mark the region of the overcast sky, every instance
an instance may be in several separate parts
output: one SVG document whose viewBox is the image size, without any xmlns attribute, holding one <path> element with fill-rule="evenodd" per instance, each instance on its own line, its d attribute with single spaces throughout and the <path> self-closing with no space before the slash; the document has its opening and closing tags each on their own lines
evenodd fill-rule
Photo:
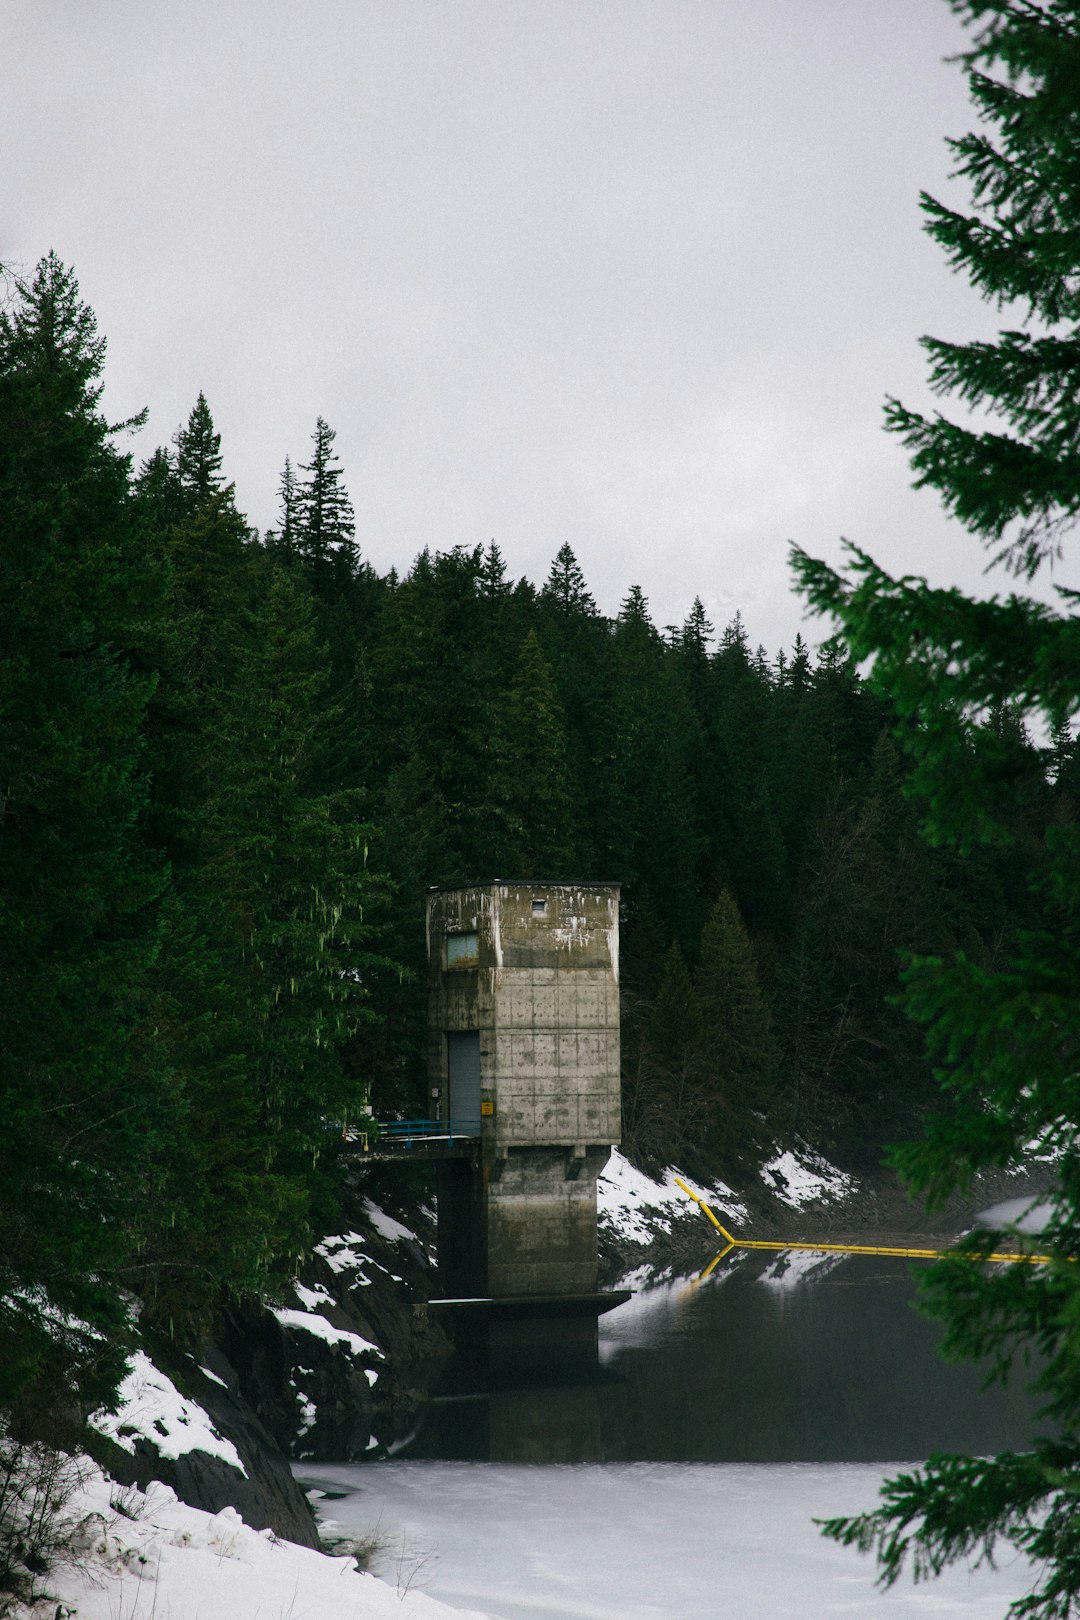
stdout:
<svg viewBox="0 0 1080 1620">
<path fill-rule="evenodd" d="M 336 429 L 363 552 L 378 569 L 407 568 L 420 548 L 499 541 L 512 573 L 542 581 L 560 544 L 570 542 L 603 611 L 614 612 L 630 583 L 643 586 L 658 624 L 680 622 L 699 593 L 719 628 L 741 608 L 752 640 L 773 652 L 807 626 L 787 580 L 787 541 L 833 557 L 844 534 L 896 569 L 976 585 L 985 560 L 974 541 L 941 518 L 936 496 L 912 493 L 903 447 L 880 429 L 884 395 L 926 403 L 919 333 L 961 338 L 994 330 L 995 318 L 920 231 L 918 189 L 947 193 L 945 137 L 971 125 L 962 72 L 942 61 L 963 39 L 942 0 L 0 0 L 0 260 L 26 271 L 50 247 L 72 264 L 109 340 L 106 405 L 116 419 L 150 406 L 138 456 L 167 441 L 205 390 L 242 508 L 260 528 L 273 523 L 282 460 L 305 462 L 318 413 Z"/>
</svg>

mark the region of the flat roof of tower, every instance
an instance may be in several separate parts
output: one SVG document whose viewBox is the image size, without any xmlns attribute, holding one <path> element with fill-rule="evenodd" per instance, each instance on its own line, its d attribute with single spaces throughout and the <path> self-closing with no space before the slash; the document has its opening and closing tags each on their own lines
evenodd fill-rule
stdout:
<svg viewBox="0 0 1080 1620">
<path fill-rule="evenodd" d="M 436 884 L 430 886 L 424 891 L 428 894 L 475 888 L 497 887 L 601 889 L 621 889 L 621 881 L 609 881 L 585 880 L 562 878 L 558 879 L 529 877 L 513 878 L 494 877 L 447 884 Z"/>
</svg>

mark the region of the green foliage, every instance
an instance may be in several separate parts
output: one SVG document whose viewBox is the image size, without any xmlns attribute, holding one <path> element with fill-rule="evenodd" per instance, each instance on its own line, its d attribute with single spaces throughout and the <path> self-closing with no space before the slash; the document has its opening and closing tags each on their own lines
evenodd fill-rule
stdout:
<svg viewBox="0 0 1080 1620">
<path fill-rule="evenodd" d="M 203 394 L 173 442 L 132 474 L 98 411 L 102 346 L 68 271 L 48 259 L 0 330 L 0 487 L 6 519 L 0 558 L 0 724 L 5 796 L 0 811 L 1 1004 L 8 1128 L 0 1146 L 5 1243 L 0 1272 L 0 1403 L 109 1392 L 127 1331 L 117 1288 L 133 1288 L 157 1329 L 185 1333 L 229 1296 L 272 1288 L 334 1208 L 340 1170 L 331 1123 L 371 1099 L 379 1109 L 426 1109 L 423 889 L 494 876 L 622 881 L 625 1140 L 643 1162 L 749 1175 L 765 1155 L 804 1136 L 852 1161 L 875 1152 L 882 1130 L 910 1133 L 933 1091 L 931 1065 L 894 1005 L 903 951 L 946 956 L 961 942 L 972 973 L 999 973 L 1007 944 L 1044 926 L 1026 880 L 1035 867 L 1067 916 L 1064 868 L 1045 852 L 1070 848 L 1080 800 L 1080 755 L 1068 729 L 1069 678 L 1057 678 L 1050 776 L 1023 731 L 1022 679 L 1042 684 L 1072 655 L 1063 622 L 1045 615 L 991 689 L 984 665 L 956 663 L 957 743 L 934 703 L 936 618 L 951 633 L 969 608 L 945 594 L 930 613 L 915 587 L 893 654 L 900 690 L 887 700 L 859 678 L 860 628 L 813 659 L 801 640 L 772 666 L 737 616 L 718 639 L 698 598 L 681 629 L 657 630 L 640 587 L 630 587 L 616 619 L 600 613 L 570 546 L 561 546 L 543 587 L 509 579 L 498 545 L 455 547 L 380 578 L 360 560 L 332 430 L 319 418 L 308 463 L 282 475 L 280 525 L 260 544 L 223 479 L 221 440 Z M 882 733 L 895 718 L 955 744 L 950 762 L 994 836 L 960 860 L 948 844 L 928 855 L 904 794 L 914 775 L 943 827 L 952 801 L 918 753 L 898 754 Z M 1025 615 L 1001 604 L 996 644 L 1003 657 Z M 979 783 L 1011 783 L 1008 806 L 984 803 Z"/>
<path fill-rule="evenodd" d="M 340 578 L 347 578 L 354 573 L 358 563 L 353 509 L 342 482 L 343 470 L 334 447 L 336 435 L 320 415 L 312 437 L 311 461 L 299 468 L 306 476 L 293 493 L 284 480 L 282 485 L 283 533 L 295 526 L 295 539 L 290 543 L 306 566 L 315 589 L 322 595 L 329 594 L 335 573 Z"/>
<path fill-rule="evenodd" d="M 774 1138 L 775 1088 L 778 1054 L 772 1031 L 772 1019 L 761 988 L 752 946 L 732 895 L 722 891 L 710 914 L 702 935 L 694 984 L 701 1013 L 703 1056 L 715 1095 L 722 1100 L 724 1136 L 713 1148 L 730 1164 L 753 1155 L 754 1149 L 767 1150 Z"/>
<path fill-rule="evenodd" d="M 0 1079 L 5 1127 L 0 1137 L 0 1298 L 0 1401 L 27 1400 L 39 1379 L 81 1390 L 95 1375 L 95 1329 L 120 1330 L 116 1288 L 148 1218 L 142 1198 L 155 1144 L 173 1114 L 166 1079 L 139 1015 L 157 948 L 156 906 L 166 879 L 161 862 L 139 839 L 146 802 L 142 722 L 154 686 L 144 659 L 163 600 L 163 575 L 147 550 L 128 496 L 128 461 L 116 451 L 98 403 L 104 346 L 71 272 L 50 254 L 0 317 L 0 506 L 5 514 L 0 572 Z M 88 1331 L 66 1332 L 64 1316 L 81 1319 Z"/>
<path fill-rule="evenodd" d="M 1044 1418 L 1055 1426 L 1054 1439 L 1036 1439 L 1030 1453 L 983 1459 L 932 1458 L 925 1468 L 888 1482 L 876 1512 L 826 1524 L 828 1535 L 876 1552 L 886 1585 L 909 1566 L 919 1578 L 971 1554 L 990 1559 L 1000 1540 L 1037 1559 L 1033 1590 L 1009 1612 L 1044 1620 L 1073 1614 L 1080 1600 L 1076 1499 L 1080 1465 L 1080 1138 L 1080 1048 L 1074 996 L 1080 969 L 1080 842 L 1067 782 L 1072 748 L 1066 722 L 1080 707 L 1075 596 L 1059 590 L 1060 611 L 1016 595 L 981 602 L 910 579 L 891 580 L 866 554 L 853 550 L 846 578 L 797 553 L 796 570 L 813 606 L 835 617 L 857 658 L 873 660 L 872 680 L 896 709 L 926 836 L 948 861 L 965 854 L 979 881 L 981 931 L 909 961 L 904 1006 L 921 1027 L 946 1100 L 919 1140 L 896 1153 L 909 1184 L 937 1203 L 983 1168 L 1020 1163 L 1036 1143 L 1054 1155 L 1058 1173 L 1040 1246 L 1050 1263 L 986 1269 L 977 1262 L 1002 1243 L 1002 1233 L 982 1232 L 960 1246 L 967 1257 L 934 1267 L 925 1290 L 927 1307 L 945 1323 L 945 1353 L 982 1359 L 1000 1379 L 1033 1358 Z M 977 30 L 965 62 L 972 98 L 987 130 L 951 143 L 979 211 L 967 216 L 924 198 L 930 232 L 988 299 L 1024 306 L 1022 329 L 1006 329 L 995 343 L 954 344 L 925 339 L 935 388 L 990 411 L 1004 431 L 976 430 L 889 405 L 888 425 L 905 439 L 918 477 L 1017 574 L 1028 578 L 1059 549 L 1080 508 L 1076 359 L 1080 334 L 1080 176 L 1076 89 L 1080 79 L 1080 8 L 1071 0 L 1033 6 L 1016 0 L 955 0 L 954 9 Z M 1029 716 L 1052 737 L 1053 794 L 1023 728 Z M 997 903 L 1001 920 L 994 939 L 986 926 Z"/>
<path fill-rule="evenodd" d="M 505 801 L 516 825 L 507 854 L 508 869 L 524 874 L 566 876 L 572 870 L 574 819 L 563 714 L 550 665 L 546 662 L 536 631 L 531 629 L 523 642 L 510 690 L 507 711 L 506 774 Z"/>
</svg>

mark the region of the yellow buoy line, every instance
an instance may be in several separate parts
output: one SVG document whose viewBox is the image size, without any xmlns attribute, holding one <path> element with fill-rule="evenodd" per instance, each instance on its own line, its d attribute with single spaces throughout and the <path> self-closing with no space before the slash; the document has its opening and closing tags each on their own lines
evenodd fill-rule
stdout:
<svg viewBox="0 0 1080 1620">
<path fill-rule="evenodd" d="M 840 1244 L 812 1241 L 753 1240 L 734 1236 L 724 1227 L 706 1201 L 680 1178 L 674 1177 L 675 1182 L 704 1212 L 726 1242 L 726 1247 L 715 1256 L 703 1276 L 708 1275 L 716 1264 L 734 1248 L 753 1250 L 788 1251 L 793 1250 L 850 1255 L 866 1255 L 932 1259 L 958 1254 L 955 1249 Z M 1038 1264 L 1050 1262 L 1050 1256 L 1021 1252 L 996 1252 L 983 1256 L 973 1257 L 983 1261 Z"/>
</svg>

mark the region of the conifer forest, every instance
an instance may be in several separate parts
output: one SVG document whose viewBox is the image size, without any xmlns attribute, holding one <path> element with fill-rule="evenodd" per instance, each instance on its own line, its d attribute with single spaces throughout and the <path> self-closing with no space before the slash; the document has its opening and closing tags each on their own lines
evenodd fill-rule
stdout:
<svg viewBox="0 0 1080 1620">
<path fill-rule="evenodd" d="M 679 624 L 659 624 L 631 577 L 614 617 L 600 611 L 572 547 L 553 532 L 546 578 L 512 578 L 496 536 L 404 557 L 380 574 L 365 555 L 364 468 L 343 466 L 330 422 L 317 417 L 308 443 L 281 445 L 277 521 L 260 533 L 228 475 L 229 453 L 201 392 L 169 442 L 138 462 L 127 447 L 146 416 L 114 424 L 104 412 L 105 339 L 68 263 L 51 251 L 27 274 L 0 270 L 0 1431 L 54 1439 L 56 1422 L 114 1399 L 136 1324 L 185 1343 L 228 1301 L 273 1297 L 336 1218 L 344 1185 L 343 1122 L 427 1114 L 424 892 L 432 885 L 538 880 L 621 884 L 622 1149 L 644 1171 L 670 1166 L 745 1188 L 779 1149 L 807 1148 L 864 1177 L 890 1162 L 930 1209 L 1040 1155 L 1049 1168 L 1036 1264 L 992 1264 L 1003 1233 L 976 1228 L 927 1274 L 922 1301 L 944 1326 L 944 1353 L 1031 1380 L 1047 1432 L 1022 1454 L 935 1457 L 886 1483 L 877 1511 L 826 1522 L 826 1535 L 876 1554 L 885 1584 L 1010 1545 L 1042 1571 L 1014 1615 L 1056 1620 L 1078 1612 L 1080 1136 L 1076 1000 L 1080 963 L 1080 742 L 1076 591 L 1058 583 L 1080 512 L 1080 5 L 1077 0 L 949 0 L 970 41 L 961 61 L 977 127 L 949 144 L 968 203 L 921 199 L 926 231 L 1004 321 L 994 341 L 923 337 L 930 386 L 953 414 L 885 405 L 914 473 L 1012 585 L 977 597 L 888 572 L 856 546 L 839 569 L 792 547 L 793 587 L 819 621 L 789 647 L 761 647 L 748 619 L 712 624 L 703 603 L 723 595 L 721 556 Z"/>
<path fill-rule="evenodd" d="M 599 613 L 571 548 L 557 544 L 546 580 L 510 579 L 496 542 L 419 555 L 383 577 L 370 568 L 329 424 L 284 458 L 277 526 L 259 535 L 245 520 L 207 400 L 200 395 L 172 441 L 136 468 L 100 407 L 105 346 L 71 269 L 49 254 L 26 282 L 9 278 L 0 335 L 2 835 L 0 839 L 6 1128 L 2 1136 L 4 1400 L 54 1379 L 56 1356 L 109 1382 L 116 1367 L 42 1326 L 36 1290 L 84 1324 L 118 1328 L 117 1284 L 138 1291 L 149 1319 L 175 1327 L 203 1319 L 223 1293 L 271 1288 L 334 1208 L 336 1124 L 370 1104 L 378 1116 L 424 1114 L 423 894 L 427 885 L 493 877 L 614 880 L 623 884 L 624 1146 L 641 1164 L 745 1175 L 779 1144 L 807 1141 L 856 1169 L 878 1163 L 884 1143 L 914 1135 L 936 1089 L 918 1030 L 895 1005 L 904 953 L 964 952 L 991 968 L 1022 925 L 1047 831 L 1073 818 L 1078 763 L 1067 729 L 1037 747 L 1005 701 L 984 720 L 1016 803 L 1008 843 L 965 856 L 923 842 L 889 701 L 865 683 L 842 640 L 764 650 L 740 617 L 714 628 L 697 599 L 680 625 L 654 625 L 643 592 L 629 581 L 617 618 Z"/>
</svg>

